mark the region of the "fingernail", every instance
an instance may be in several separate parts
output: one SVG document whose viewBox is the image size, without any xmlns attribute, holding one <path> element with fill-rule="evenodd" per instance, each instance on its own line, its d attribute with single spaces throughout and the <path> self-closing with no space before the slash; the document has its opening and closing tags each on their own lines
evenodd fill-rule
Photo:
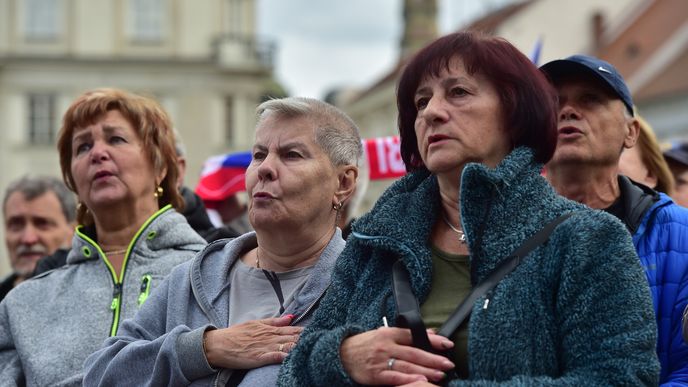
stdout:
<svg viewBox="0 0 688 387">
<path fill-rule="evenodd" d="M 442 342 L 442 346 L 447 349 L 452 348 L 454 344 L 452 341 L 448 340 Z"/>
<path fill-rule="evenodd" d="M 441 380 L 445 379 L 446 375 L 446 373 L 442 372 L 437 372 L 436 375 L 436 377 L 438 381 Z"/>
<path fill-rule="evenodd" d="M 296 316 L 292 314 L 288 314 L 284 316 L 288 318 L 291 319 L 292 319 Z"/>
<path fill-rule="evenodd" d="M 444 366 L 449 367 L 454 367 L 454 364 L 448 360 L 444 360 L 443 363 Z"/>
</svg>

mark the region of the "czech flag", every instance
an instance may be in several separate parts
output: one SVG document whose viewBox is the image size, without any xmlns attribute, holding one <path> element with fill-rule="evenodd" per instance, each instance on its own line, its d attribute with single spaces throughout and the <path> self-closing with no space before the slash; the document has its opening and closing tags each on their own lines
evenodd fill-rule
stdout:
<svg viewBox="0 0 688 387">
<path fill-rule="evenodd" d="M 222 201 L 228 197 L 238 192 L 245 191 L 245 172 L 251 161 L 251 152 L 248 151 L 210 157 L 204 164 L 199 183 L 196 187 L 195 192 L 204 202 L 209 201 Z"/>
</svg>

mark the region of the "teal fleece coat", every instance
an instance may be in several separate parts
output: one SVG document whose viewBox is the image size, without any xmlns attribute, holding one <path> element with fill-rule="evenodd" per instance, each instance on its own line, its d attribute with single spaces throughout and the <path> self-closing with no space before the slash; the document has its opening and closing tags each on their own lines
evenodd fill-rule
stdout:
<svg viewBox="0 0 688 387">
<path fill-rule="evenodd" d="M 466 165 L 461 178 L 461 209 L 463 226 L 469 242 L 473 285 L 483 280 L 502 259 L 552 219 L 567 212 L 577 211 L 553 232 L 547 243 L 537 248 L 493 290 L 488 307 L 484 310 L 485 296 L 474 304 L 469 326 L 469 380 L 454 380 L 450 385 L 492 386 L 501 385 L 526 386 L 658 385 L 659 366 L 655 351 L 656 329 L 649 289 L 629 234 L 621 223 L 609 214 L 593 210 L 558 196 L 539 173 L 542 167 L 533 161 L 532 150 L 518 147 L 494 169 L 475 163 Z M 386 191 L 372 210 L 353 225 L 354 233 L 336 264 L 332 284 L 310 324 L 283 365 L 278 381 L 279 386 L 333 386 L 354 385 L 342 366 L 339 349 L 342 341 L 349 336 L 381 327 L 383 315 L 394 324 L 395 309 L 391 286 L 391 266 L 399 258 L 409 271 L 414 292 L 420 303 L 424 302 L 431 287 L 432 269 L 429 236 L 440 210 L 439 190 L 436 178 L 427 171 L 417 171 L 403 178 Z"/>
</svg>

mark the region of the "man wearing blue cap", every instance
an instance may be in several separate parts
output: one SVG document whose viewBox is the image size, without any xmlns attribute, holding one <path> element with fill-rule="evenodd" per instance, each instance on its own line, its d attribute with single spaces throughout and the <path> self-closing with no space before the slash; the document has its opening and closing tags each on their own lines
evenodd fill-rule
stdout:
<svg viewBox="0 0 688 387">
<path fill-rule="evenodd" d="M 672 202 L 669 197 L 618 174 L 619 157 L 623 149 L 633 147 L 639 134 L 639 123 L 634 117 L 632 98 L 623 78 L 611 64 L 591 56 L 575 55 L 566 59 L 549 62 L 541 67 L 559 93 L 559 113 L 557 149 L 547 168 L 547 176 L 550 182 L 561 195 L 617 216 L 628 228 L 648 279 L 653 299 L 658 328 L 657 352 L 661 364 L 660 385 L 682 385 L 688 382 L 688 346 L 683 341 L 681 331 L 681 319 L 688 300 L 688 211 Z"/>
<path fill-rule="evenodd" d="M 688 141 L 685 141 L 674 144 L 671 148 L 664 151 L 663 155 L 675 179 L 675 189 L 672 195 L 673 200 L 678 204 L 685 207 L 688 207 Z"/>
</svg>

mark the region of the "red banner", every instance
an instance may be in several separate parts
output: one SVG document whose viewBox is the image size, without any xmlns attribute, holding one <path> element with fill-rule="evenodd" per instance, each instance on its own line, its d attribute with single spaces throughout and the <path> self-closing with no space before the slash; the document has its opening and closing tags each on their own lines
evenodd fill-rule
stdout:
<svg viewBox="0 0 688 387">
<path fill-rule="evenodd" d="M 406 171 L 405 166 L 401 158 L 400 151 L 400 141 L 398 136 L 392 136 L 388 137 L 382 137 L 363 140 L 365 152 L 368 160 L 369 170 L 369 176 L 370 180 L 396 178 L 405 175 Z"/>
</svg>

